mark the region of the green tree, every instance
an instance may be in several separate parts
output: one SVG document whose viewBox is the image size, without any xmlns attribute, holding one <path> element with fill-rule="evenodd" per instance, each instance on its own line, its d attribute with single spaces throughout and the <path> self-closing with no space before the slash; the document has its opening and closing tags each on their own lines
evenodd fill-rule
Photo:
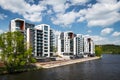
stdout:
<svg viewBox="0 0 120 80">
<path fill-rule="evenodd" d="M 54 45 L 53 48 L 53 52 L 55 52 L 56 54 L 57 50 L 57 49 Z"/>
<path fill-rule="evenodd" d="M 27 49 L 27 44 L 25 42 L 23 33 L 16 31 L 18 32 L 10 32 L 4 33 L 0 35 L 0 49 L 2 50 L 1 55 L 2 61 L 3 61 L 5 65 L 7 70 L 9 71 L 7 72 L 14 72 L 14 71 L 19 69 L 24 66 L 28 65 L 33 61 L 34 61 L 32 57 L 32 48 Z"/>
<path fill-rule="evenodd" d="M 100 46 L 95 46 L 95 52 L 96 56 L 99 56 L 99 58 L 102 54 L 102 47 Z"/>
</svg>

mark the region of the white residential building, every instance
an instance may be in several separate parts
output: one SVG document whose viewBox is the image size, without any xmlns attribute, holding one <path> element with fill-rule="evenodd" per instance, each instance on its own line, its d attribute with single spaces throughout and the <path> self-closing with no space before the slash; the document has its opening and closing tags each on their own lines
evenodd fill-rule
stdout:
<svg viewBox="0 0 120 80">
<path fill-rule="evenodd" d="M 68 32 L 63 32 L 61 33 L 59 38 L 58 41 L 58 53 L 62 55 L 68 55 L 69 56 L 73 55 L 74 45 L 73 41 L 74 43 L 73 39 L 74 41 L 74 33 L 70 31 L 66 31 Z"/>
<path fill-rule="evenodd" d="M 84 55 L 93 56 L 95 55 L 95 47 L 94 43 L 92 39 L 88 37 L 85 37 L 84 40 Z"/>
<path fill-rule="evenodd" d="M 46 24 L 37 25 L 35 28 L 38 34 L 36 34 L 36 41 L 35 44 L 36 44 L 36 46 L 42 46 L 41 50 L 40 50 L 42 54 L 39 55 L 38 56 L 45 56 L 45 57 L 49 57 L 53 55 L 53 40 L 55 40 L 53 39 L 54 38 L 53 31 L 52 29 L 50 29 L 50 26 Z M 36 53 L 37 53 L 37 50 Z M 39 48 L 38 49 L 39 49 Z M 35 49 L 36 50 L 36 49 Z M 39 51 L 39 50 L 38 50 Z M 37 56 L 37 55 L 36 56 Z"/>
<path fill-rule="evenodd" d="M 87 36 L 87 37 L 80 34 L 74 34 L 72 31 L 60 32 L 57 34 L 56 35 L 50 27 L 51 26 L 46 24 L 42 24 L 35 26 L 35 25 L 30 23 L 26 23 L 25 20 L 17 18 L 12 20 L 11 20 L 9 29 L 10 29 L 11 32 L 17 31 L 21 31 L 24 34 L 25 40 L 27 43 L 27 48 L 29 48 L 31 46 L 33 50 L 33 56 L 37 57 L 35 58 L 44 57 L 48 57 L 52 56 L 54 52 L 53 51 L 53 47 L 54 45 L 57 49 L 57 53 L 58 55 L 67 56 L 71 57 L 76 56 L 80 57 L 85 55 L 86 56 L 93 56 L 95 52 L 95 48 L 93 40 Z"/>
<path fill-rule="evenodd" d="M 9 28 L 10 31 L 13 32 L 19 30 L 24 31 L 25 29 L 25 20 L 18 18 L 11 20 Z"/>
<path fill-rule="evenodd" d="M 82 35 L 80 34 L 76 34 L 76 37 L 74 37 L 74 55 L 81 57 L 84 55 L 84 39 Z"/>
<path fill-rule="evenodd" d="M 58 51 L 59 55 L 67 56 L 71 57 L 75 57 L 73 56 L 77 57 L 92 56 L 94 56 L 95 50 L 93 49 L 95 49 L 93 40 L 92 39 L 88 37 L 84 37 L 83 35 L 79 34 L 74 34 L 73 32 L 69 31 L 65 32 L 63 32 L 59 35 L 58 40 Z"/>
<path fill-rule="evenodd" d="M 36 25 L 38 26 L 34 27 L 35 26 L 34 24 L 26 23 L 25 20 L 17 18 L 12 20 L 11 20 L 9 28 L 11 32 L 17 31 L 21 31 L 24 35 L 25 40 L 27 43 L 27 48 L 29 48 L 31 46 L 33 50 L 33 56 L 38 57 L 49 57 L 53 55 L 53 38 L 54 38 L 52 29 L 50 29 L 50 26 L 46 24 Z"/>
</svg>

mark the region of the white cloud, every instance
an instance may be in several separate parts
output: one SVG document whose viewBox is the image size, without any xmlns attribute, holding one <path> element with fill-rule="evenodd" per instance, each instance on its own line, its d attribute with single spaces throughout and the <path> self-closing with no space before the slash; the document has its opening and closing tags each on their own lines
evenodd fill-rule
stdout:
<svg viewBox="0 0 120 80">
<path fill-rule="evenodd" d="M 120 17 L 119 19 L 120 15 L 119 11 L 120 9 L 120 1 L 118 2 L 115 0 L 98 0 L 99 2 L 93 5 L 86 9 L 83 9 L 79 11 L 79 14 L 83 16 L 82 17 L 84 17 L 82 20 L 84 19 L 85 20 L 88 22 L 88 26 L 103 26 L 103 27 L 111 25 L 115 23 L 116 22 L 120 21 Z M 81 20 L 81 16 L 80 18 Z"/>
<path fill-rule="evenodd" d="M 117 32 L 117 31 L 113 33 L 112 36 L 116 37 L 120 36 L 120 32 Z"/>
<path fill-rule="evenodd" d="M 24 0 L 29 3 L 34 3 L 34 0 Z"/>
<path fill-rule="evenodd" d="M 3 30 L 0 30 L 0 34 L 4 32 Z"/>
<path fill-rule="evenodd" d="M 86 32 L 90 33 L 93 31 L 89 30 Z"/>
<path fill-rule="evenodd" d="M 98 2 L 103 3 L 116 3 L 118 1 L 116 0 L 97 0 Z"/>
<path fill-rule="evenodd" d="M 113 44 L 120 45 L 120 39 L 119 40 L 115 40 L 114 39 Z"/>
<path fill-rule="evenodd" d="M 66 26 L 69 25 L 75 21 L 78 16 L 78 14 L 76 12 L 72 11 L 64 14 L 60 14 L 62 13 L 56 15 L 56 18 L 52 18 L 51 20 L 52 20 L 54 24 L 58 25 L 62 25 Z"/>
<path fill-rule="evenodd" d="M 89 38 L 90 37 L 91 38 L 96 42 L 105 40 L 106 38 L 96 35 L 90 35 L 88 34 L 83 36 Z"/>
<path fill-rule="evenodd" d="M 52 10 L 48 10 L 47 13 L 48 14 L 52 14 Z"/>
<path fill-rule="evenodd" d="M 104 37 L 102 37 L 98 35 L 84 35 L 84 37 L 91 38 L 93 39 L 91 40 L 93 40 L 95 44 L 106 44 L 103 42 L 107 42 L 108 39 Z"/>
<path fill-rule="evenodd" d="M 90 1 L 91 0 L 71 0 L 71 4 L 76 5 L 84 4 Z"/>
<path fill-rule="evenodd" d="M 55 35 L 60 35 L 61 31 L 55 30 L 53 30 Z"/>
<path fill-rule="evenodd" d="M 76 21 L 81 22 L 86 21 L 88 22 L 88 26 L 107 26 L 115 23 L 116 22 L 120 21 L 120 12 L 119 14 L 120 8 L 120 0 L 118 3 L 117 0 L 97 0 L 97 3 L 93 5 L 92 4 L 88 4 L 88 8 L 82 9 L 78 12 L 73 11 L 74 9 L 71 11 L 66 13 L 66 9 L 70 8 L 71 5 L 83 5 L 91 0 L 56 0 L 41 0 L 37 3 L 39 4 L 31 4 L 29 3 L 34 3 L 34 0 L 1 0 L 0 3 L 0 7 L 6 10 L 8 10 L 14 13 L 16 13 L 23 16 L 26 20 L 29 20 L 33 22 L 38 22 L 42 21 L 43 12 L 46 11 L 47 11 L 48 15 L 52 15 L 50 14 L 55 13 L 55 14 L 51 19 L 53 22 L 53 24 L 62 25 L 67 25 L 71 24 Z M 50 9 L 46 6 L 49 5 L 51 6 Z M 65 2 L 68 1 L 68 3 Z M 72 3 L 69 3 L 70 2 Z"/>
<path fill-rule="evenodd" d="M 7 15 L 0 13 L 0 20 L 2 20 L 8 17 L 7 16 Z"/>
<path fill-rule="evenodd" d="M 106 37 L 104 37 L 97 35 L 84 35 L 84 37 L 91 38 L 92 38 L 93 42 L 94 40 L 95 45 L 108 44 L 113 44 L 120 45 L 120 38 L 114 38 L 110 39 Z"/>
<path fill-rule="evenodd" d="M 101 35 L 105 35 L 110 34 L 113 30 L 113 28 L 105 28 L 101 31 Z"/>
<path fill-rule="evenodd" d="M 42 17 L 41 15 L 42 11 L 46 9 L 45 7 L 41 5 L 42 3 L 37 5 L 33 4 L 34 5 L 31 5 L 23 0 L 18 0 L 20 1 L 14 0 L 2 0 L 1 2 L 0 0 L 0 5 L 3 9 L 8 10 L 14 13 L 18 13 L 18 14 L 23 16 L 25 19 L 35 22 L 38 21 L 36 22 L 41 21 Z"/>
<path fill-rule="evenodd" d="M 53 9 L 53 11 L 57 13 L 60 12 L 61 13 L 62 12 L 63 14 L 64 10 L 65 12 L 66 6 L 65 4 L 66 0 L 56 0 L 58 1 L 54 0 L 44 0 L 42 1 L 46 4 L 44 5 L 51 5 Z"/>
</svg>

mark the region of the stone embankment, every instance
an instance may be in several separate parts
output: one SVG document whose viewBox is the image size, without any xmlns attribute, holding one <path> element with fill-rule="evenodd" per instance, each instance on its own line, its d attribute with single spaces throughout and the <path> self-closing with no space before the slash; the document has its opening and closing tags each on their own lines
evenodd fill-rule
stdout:
<svg viewBox="0 0 120 80">
<path fill-rule="evenodd" d="M 101 57 L 89 57 L 85 58 L 77 59 L 71 60 L 67 60 L 55 61 L 47 62 L 43 62 L 35 63 L 35 65 L 39 68 L 52 68 L 66 65 L 78 63 L 92 60 L 99 59 Z"/>
</svg>

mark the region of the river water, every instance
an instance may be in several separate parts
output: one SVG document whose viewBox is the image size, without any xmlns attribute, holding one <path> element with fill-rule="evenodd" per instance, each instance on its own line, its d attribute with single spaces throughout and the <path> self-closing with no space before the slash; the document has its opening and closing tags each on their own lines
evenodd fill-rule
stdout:
<svg viewBox="0 0 120 80">
<path fill-rule="evenodd" d="M 35 71 L 21 73 L 15 74 L 0 75 L 0 80 L 120 80 L 120 55 L 108 55 L 104 54 L 102 58 L 97 60 L 84 62 L 70 65 L 54 68 L 50 69 L 46 69 Z"/>
</svg>

